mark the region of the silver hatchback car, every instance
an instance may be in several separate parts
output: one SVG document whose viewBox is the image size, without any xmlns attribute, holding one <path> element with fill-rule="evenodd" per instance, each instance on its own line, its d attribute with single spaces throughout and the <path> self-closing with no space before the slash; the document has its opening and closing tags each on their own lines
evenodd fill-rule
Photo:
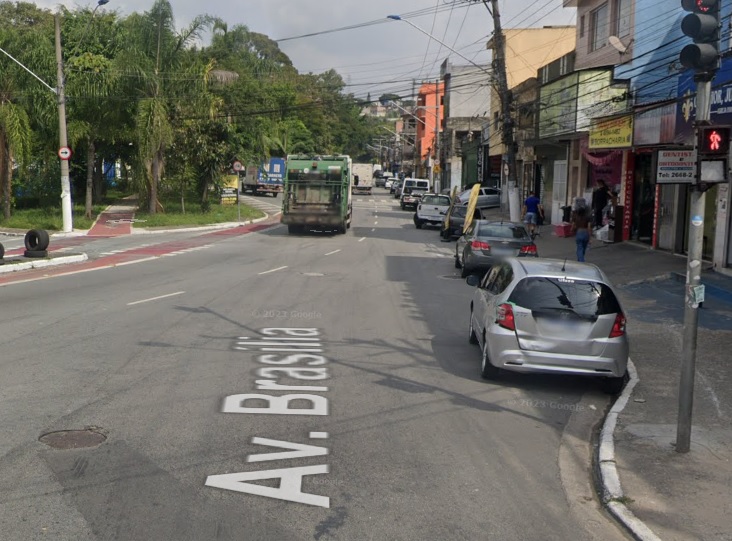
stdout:
<svg viewBox="0 0 732 541">
<path fill-rule="evenodd" d="M 476 286 L 470 305 L 469 341 L 480 345 L 482 350 L 481 375 L 487 379 L 494 379 L 501 370 L 595 376 L 602 377 L 606 392 L 619 393 L 626 381 L 629 350 L 625 316 L 613 288 L 602 271 L 592 264 L 550 259 L 527 259 L 509 258 L 494 266 L 483 278 L 473 275 L 468 278 L 468 284 Z"/>
</svg>

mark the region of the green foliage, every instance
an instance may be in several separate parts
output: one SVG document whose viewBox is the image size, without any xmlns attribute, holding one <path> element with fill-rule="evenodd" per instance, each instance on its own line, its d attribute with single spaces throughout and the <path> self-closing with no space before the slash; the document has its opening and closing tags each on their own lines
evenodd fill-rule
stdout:
<svg viewBox="0 0 732 541">
<path fill-rule="evenodd" d="M 201 14 L 182 30 L 175 26 L 173 4 L 167 0 L 155 0 L 146 12 L 122 16 L 114 10 L 90 8 L 62 9 L 61 27 L 66 81 L 68 139 L 75 152 L 70 165 L 75 203 L 81 202 L 86 191 L 88 213 L 91 205 L 88 188 L 93 180 L 94 202 L 101 202 L 106 186 L 99 171 L 102 161 L 120 165 L 124 184 L 139 193 L 141 205 L 153 212 L 157 209 L 154 199 L 161 198 L 167 215 L 171 198 L 187 214 L 200 213 L 200 206 L 208 206 L 207 195 L 219 185 L 235 159 L 251 164 L 291 153 L 347 153 L 359 161 L 372 161 L 367 145 L 379 131 L 378 124 L 360 114 L 362 103 L 344 92 L 344 80 L 334 69 L 318 74 L 300 74 L 275 41 L 240 24 L 229 28 L 224 21 Z M 58 103 L 50 90 L 5 56 L 0 54 L 0 139 L 20 166 L 15 171 L 11 193 L 18 208 L 30 205 L 52 208 L 58 207 Z M 55 86 L 54 14 L 31 3 L 0 1 L 0 44 L 51 86 Z M 199 44 L 204 36 L 210 36 L 209 43 Z"/>
</svg>

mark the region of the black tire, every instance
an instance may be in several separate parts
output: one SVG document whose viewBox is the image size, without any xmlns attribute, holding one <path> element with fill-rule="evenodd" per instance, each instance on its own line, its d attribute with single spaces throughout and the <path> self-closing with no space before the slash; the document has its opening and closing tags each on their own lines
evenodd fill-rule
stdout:
<svg viewBox="0 0 732 541">
<path fill-rule="evenodd" d="M 337 230 L 339 234 L 346 234 L 348 229 L 346 221 L 344 221 L 338 228 Z"/>
<path fill-rule="evenodd" d="M 47 249 L 50 241 L 50 239 L 47 231 L 40 229 L 33 229 L 35 230 L 30 230 L 26 233 L 24 241 L 26 250 L 31 251 L 43 251 Z"/>
<path fill-rule="evenodd" d="M 455 268 L 460 269 L 461 267 L 461 265 L 458 257 L 456 253 L 454 260 L 454 264 Z"/>
<path fill-rule="evenodd" d="M 292 224 L 288 224 L 288 233 L 291 234 L 301 234 L 303 231 L 303 227 L 300 225 Z"/>
<path fill-rule="evenodd" d="M 481 369 L 480 374 L 483 379 L 492 380 L 496 379 L 500 373 L 500 369 L 496 367 L 491 364 L 488 355 L 487 341 L 484 336 L 481 363 Z"/>
<path fill-rule="evenodd" d="M 463 265 L 461 267 L 461 278 L 467 278 L 471 273 L 472 272 Z"/>
<path fill-rule="evenodd" d="M 422 229 L 423 225 L 423 223 L 421 220 L 417 219 L 415 221 L 415 225 L 417 229 Z"/>
<path fill-rule="evenodd" d="M 4 247 L 0 242 L 0 260 L 2 260 L 4 256 L 5 251 Z"/>
<path fill-rule="evenodd" d="M 44 258 L 48 257 L 48 251 L 46 250 L 25 250 L 24 255 L 24 257 L 29 258 Z"/>
<path fill-rule="evenodd" d="M 473 314 L 471 309 L 469 328 L 469 337 L 468 339 L 469 343 L 474 345 L 479 343 L 476 335 L 473 328 L 472 327 L 472 316 Z"/>
<path fill-rule="evenodd" d="M 603 391 L 607 394 L 613 394 L 613 395 L 621 393 L 629 379 L 629 375 L 627 371 L 624 375 L 619 377 L 608 377 L 603 379 L 602 384 Z"/>
</svg>

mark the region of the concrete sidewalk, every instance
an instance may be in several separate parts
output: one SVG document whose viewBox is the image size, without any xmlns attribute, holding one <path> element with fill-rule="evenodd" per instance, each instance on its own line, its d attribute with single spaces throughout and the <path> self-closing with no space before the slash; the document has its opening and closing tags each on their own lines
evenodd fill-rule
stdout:
<svg viewBox="0 0 732 541">
<path fill-rule="evenodd" d="M 605 244 L 593 238 L 586 260 L 599 266 L 618 288 L 628 321 L 632 358 L 639 380 L 630 383 L 616 405 L 617 414 L 609 413 L 605 441 L 600 443 L 596 466 L 603 460 L 603 471 L 617 472 L 619 483 L 616 487 L 612 476 L 600 476 L 605 505 L 638 539 L 732 541 L 732 372 L 732 278 L 705 269 L 701 279 L 706 287 L 706 299 L 699 313 L 699 321 L 691 451 L 687 455 L 675 452 L 682 341 L 686 258 L 651 249 L 638 243 Z M 552 226 L 546 225 L 536 240 L 540 256 L 576 259 L 575 239 L 554 236 Z"/>
</svg>

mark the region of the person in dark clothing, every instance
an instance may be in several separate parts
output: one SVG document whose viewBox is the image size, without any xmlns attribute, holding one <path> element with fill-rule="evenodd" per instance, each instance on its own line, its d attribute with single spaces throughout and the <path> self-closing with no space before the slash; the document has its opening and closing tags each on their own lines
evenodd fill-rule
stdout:
<svg viewBox="0 0 732 541">
<path fill-rule="evenodd" d="M 593 191 L 591 207 L 592 205 L 594 228 L 600 228 L 603 224 L 603 211 L 612 197 L 612 192 L 603 179 L 597 179 L 598 187 Z"/>
<path fill-rule="evenodd" d="M 524 222 L 528 227 L 530 235 L 535 235 L 536 227 L 539 222 L 540 217 L 543 218 L 543 208 L 539 198 L 535 196 L 534 192 L 531 192 L 525 201 L 523 207 L 523 212 Z"/>
<path fill-rule="evenodd" d="M 585 261 L 585 255 L 587 248 L 590 243 L 590 233 L 589 229 L 590 225 L 590 220 L 585 207 L 580 207 L 573 213 L 571 229 L 576 236 L 576 247 L 577 259 L 580 263 Z"/>
</svg>

